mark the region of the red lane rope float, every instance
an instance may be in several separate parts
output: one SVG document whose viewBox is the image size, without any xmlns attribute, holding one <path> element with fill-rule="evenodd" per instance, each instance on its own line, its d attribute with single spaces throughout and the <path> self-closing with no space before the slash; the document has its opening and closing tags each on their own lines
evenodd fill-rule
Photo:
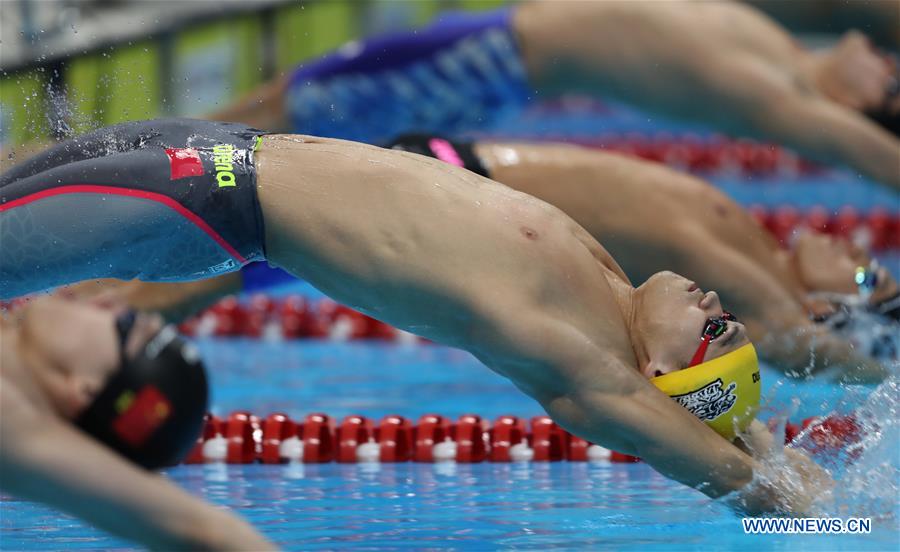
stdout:
<svg viewBox="0 0 900 552">
<path fill-rule="evenodd" d="M 424 414 L 415 424 L 402 416 L 388 415 L 376 423 L 366 417 L 355 415 L 347 416 L 339 423 L 324 413 L 308 414 L 301 423 L 284 414 L 274 412 L 263 420 L 246 411 L 236 411 L 224 419 L 208 414 L 203 429 L 185 463 L 192 464 L 222 462 L 232 464 L 301 462 L 305 463 L 412 462 L 430 463 L 448 461 L 464 463 L 528 461 L 543 462 L 578 461 L 638 462 L 638 458 L 605 449 L 570 434 L 546 416 L 537 416 L 527 420 L 513 416 L 501 416 L 492 424 L 477 415 L 467 414 L 455 420 L 435 414 Z"/>
<path fill-rule="evenodd" d="M 800 176 L 819 175 L 827 171 L 827 169 L 788 150 L 775 145 L 757 142 L 747 139 L 732 139 L 719 135 L 708 137 L 690 134 L 676 135 L 663 132 L 649 135 L 640 133 L 612 134 L 582 141 L 581 145 L 597 149 L 621 153 L 701 174 L 718 173 L 751 175 L 755 177 L 766 176 Z"/>
<path fill-rule="evenodd" d="M 877 207 L 866 213 L 862 213 L 852 206 L 844 206 L 837 210 L 830 212 L 822 206 L 816 206 L 804 212 L 790 206 L 782 206 L 771 208 L 754 205 L 748 208 L 752 215 L 784 245 L 789 243 L 791 235 L 797 230 L 803 228 L 849 239 L 875 251 L 881 251 L 900 248 L 900 212 Z"/>
<path fill-rule="evenodd" d="M 243 302 L 234 296 L 228 296 L 194 317 L 179 325 L 180 332 L 190 336 L 248 337 L 279 340 L 284 339 L 315 338 L 342 341 L 362 339 L 376 339 L 410 343 L 422 342 L 427 340 L 395 328 L 327 298 L 312 301 L 300 295 L 289 295 L 278 302 L 262 293 L 251 295 L 249 301 Z"/>
<path fill-rule="evenodd" d="M 272 413 L 263 420 L 246 411 L 236 411 L 224 419 L 208 414 L 204 427 L 185 463 L 278 464 L 293 462 L 313 463 L 408 462 L 432 463 L 439 462 L 482 463 L 585 461 L 624 463 L 640 462 L 639 458 L 606 449 L 570 434 L 546 416 L 534 416 L 530 420 L 508 415 L 500 416 L 491 424 L 478 415 L 466 414 L 455 420 L 435 414 L 425 414 L 414 424 L 402 416 L 388 414 L 377 423 L 363 416 L 349 414 L 339 423 L 324 413 L 308 414 L 300 423 L 281 413 Z M 784 443 L 789 444 L 802 433 L 808 436 L 803 446 L 813 452 L 837 451 L 860 441 L 863 429 L 853 416 L 808 417 L 801 425 L 786 423 Z"/>
</svg>

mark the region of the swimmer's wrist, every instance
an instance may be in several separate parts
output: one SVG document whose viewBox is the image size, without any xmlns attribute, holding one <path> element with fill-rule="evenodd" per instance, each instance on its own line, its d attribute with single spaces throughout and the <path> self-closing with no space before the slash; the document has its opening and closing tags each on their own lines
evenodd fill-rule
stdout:
<svg viewBox="0 0 900 552">
<path fill-rule="evenodd" d="M 808 515 L 823 495 L 827 495 L 833 485 L 833 481 L 827 471 L 820 467 L 801 451 L 784 446 L 779 452 L 766 458 L 753 461 L 753 479 L 735 492 L 723 498 L 724 502 L 738 512 L 748 515 L 774 514 L 781 515 Z"/>
</svg>

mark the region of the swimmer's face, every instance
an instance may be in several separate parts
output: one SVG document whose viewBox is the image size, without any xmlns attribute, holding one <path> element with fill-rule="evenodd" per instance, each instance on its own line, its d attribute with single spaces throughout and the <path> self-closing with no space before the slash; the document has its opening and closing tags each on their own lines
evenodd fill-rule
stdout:
<svg viewBox="0 0 900 552">
<path fill-rule="evenodd" d="M 801 231 L 796 237 L 792 250 L 795 269 L 807 292 L 822 292 L 846 294 L 853 294 L 858 291 L 854 279 L 856 267 L 869 265 L 870 259 L 864 250 L 852 244 L 849 240 L 811 231 Z"/>
<path fill-rule="evenodd" d="M 116 317 L 125 309 L 117 306 L 103 306 L 60 296 L 46 296 L 31 301 L 21 312 L 21 333 L 24 347 L 33 355 L 34 361 L 28 364 L 35 370 L 38 380 L 59 414 L 67 418 L 73 418 L 89 405 L 111 374 L 119 368 L 121 348 L 115 326 Z M 126 355 L 132 357 L 162 326 L 162 320 L 158 316 L 139 315 L 126 343 Z"/>
<path fill-rule="evenodd" d="M 637 289 L 635 321 L 640 337 L 649 359 L 642 362 L 641 372 L 649 378 L 686 368 L 701 342 L 701 336 L 708 319 L 721 317 L 724 312 L 718 296 L 714 291 L 704 292 L 693 282 L 672 272 L 661 272 L 654 275 Z M 733 351 L 749 342 L 744 325 L 735 321 L 728 321 L 724 332 L 710 343 L 704 358 L 707 361 Z"/>
</svg>

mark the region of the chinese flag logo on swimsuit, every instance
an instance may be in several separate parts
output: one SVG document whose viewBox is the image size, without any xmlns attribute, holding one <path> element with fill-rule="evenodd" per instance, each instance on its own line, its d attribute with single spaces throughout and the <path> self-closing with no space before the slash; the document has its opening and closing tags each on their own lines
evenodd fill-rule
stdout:
<svg viewBox="0 0 900 552">
<path fill-rule="evenodd" d="M 201 176 L 205 173 L 203 167 L 198 150 L 189 148 L 168 148 L 165 150 L 170 162 L 170 180 L 174 180 L 194 176 Z"/>
<path fill-rule="evenodd" d="M 116 405 L 121 413 L 113 422 L 113 429 L 120 439 L 134 447 L 140 447 L 153 433 L 172 413 L 171 403 L 154 385 L 147 385 L 135 395 L 130 392 L 119 399 Z"/>
</svg>

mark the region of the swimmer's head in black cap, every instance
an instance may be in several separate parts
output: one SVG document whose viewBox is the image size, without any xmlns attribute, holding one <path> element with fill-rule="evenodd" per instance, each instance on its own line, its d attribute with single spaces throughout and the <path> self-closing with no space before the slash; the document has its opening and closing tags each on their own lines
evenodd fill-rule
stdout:
<svg viewBox="0 0 900 552">
<path fill-rule="evenodd" d="M 195 349 L 180 337 L 173 326 L 165 326 L 145 344 L 134 358 L 128 358 L 125 352 L 125 344 L 135 321 L 135 313 L 131 311 L 117 318 L 116 324 L 121 346 L 121 361 L 119 369 L 112 374 L 93 402 L 77 418 L 76 423 L 81 429 L 130 460 L 148 469 L 154 469 L 179 463 L 189 451 L 201 429 L 208 402 L 208 387 L 204 368 Z"/>
</svg>

